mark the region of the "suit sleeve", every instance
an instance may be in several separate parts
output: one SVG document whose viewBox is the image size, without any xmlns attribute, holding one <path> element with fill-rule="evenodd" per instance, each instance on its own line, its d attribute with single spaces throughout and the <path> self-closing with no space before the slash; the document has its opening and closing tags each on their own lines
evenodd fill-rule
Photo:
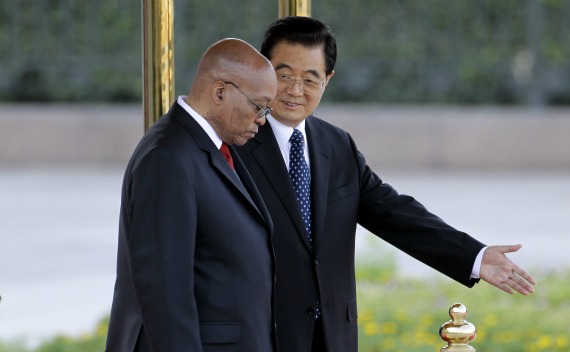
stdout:
<svg viewBox="0 0 570 352">
<path fill-rule="evenodd" d="M 467 234 L 455 229 L 430 212 L 421 204 L 412 197 L 400 194 L 388 184 L 384 183 L 366 164 L 364 156 L 358 151 L 354 142 L 349 135 L 350 142 L 358 169 L 360 189 L 360 195 L 358 217 L 358 223 L 374 234 L 418 260 L 470 288 L 480 280 L 470 278 L 472 269 L 477 255 L 484 245 Z"/>
<path fill-rule="evenodd" d="M 145 156 L 133 170 L 129 189 L 130 195 L 129 207 L 130 211 L 131 231 L 128 235 L 128 243 L 131 263 L 133 284 L 142 313 L 145 332 L 152 351 L 202 351 L 201 345 L 197 309 L 193 291 L 194 283 L 193 259 L 194 255 L 197 229 L 197 207 L 195 199 L 194 186 L 179 161 L 165 150 L 154 149 Z"/>
</svg>

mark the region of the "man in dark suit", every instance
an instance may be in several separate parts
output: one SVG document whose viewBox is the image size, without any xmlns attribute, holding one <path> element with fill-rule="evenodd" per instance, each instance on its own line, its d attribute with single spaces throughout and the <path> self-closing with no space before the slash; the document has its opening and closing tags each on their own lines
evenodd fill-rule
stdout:
<svg viewBox="0 0 570 352">
<path fill-rule="evenodd" d="M 356 223 L 413 257 L 469 287 L 473 286 L 480 278 L 507 292 L 533 293 L 534 279 L 506 257 L 505 253 L 516 251 L 520 246 L 486 246 L 464 233 L 456 230 L 428 211 L 412 197 L 399 194 L 370 170 L 351 137 L 344 131 L 312 115 L 320 101 L 325 88 L 333 76 L 336 57 L 336 41 L 326 25 L 314 19 L 303 17 L 288 17 L 274 22 L 266 32 L 261 51 L 272 63 L 278 77 L 278 89 L 267 124 L 261 128 L 258 134 L 238 151 L 254 180 L 270 212 L 275 228 L 273 237 L 277 271 L 276 300 L 277 345 L 280 352 L 336 351 L 357 352 L 357 318 L 354 261 Z"/>
<path fill-rule="evenodd" d="M 273 351 L 275 338 L 273 311 L 274 260 L 271 240 L 272 224 L 266 208 L 249 174 L 231 144 L 241 145 L 256 134 L 270 109 L 266 107 L 274 98 L 277 84 L 274 71 L 269 61 L 248 44 L 238 39 L 228 39 L 213 43 L 202 56 L 189 96 L 180 96 L 167 114 L 159 119 L 145 135 L 137 147 L 127 167 L 123 183 L 119 235 L 117 275 L 106 350 L 110 352 L 153 351 L 223 351 L 264 352 Z"/>
</svg>

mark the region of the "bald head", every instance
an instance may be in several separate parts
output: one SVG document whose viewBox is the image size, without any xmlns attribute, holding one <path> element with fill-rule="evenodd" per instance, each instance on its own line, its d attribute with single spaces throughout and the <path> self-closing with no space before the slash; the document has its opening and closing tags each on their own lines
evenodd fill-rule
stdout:
<svg viewBox="0 0 570 352">
<path fill-rule="evenodd" d="M 230 79 L 244 75 L 253 71 L 264 70 L 273 71 L 271 63 L 260 54 L 254 47 L 242 40 L 233 38 L 227 38 L 219 41 L 213 44 L 206 50 L 201 59 L 198 67 L 197 76 L 204 75 L 225 79 Z"/>
<path fill-rule="evenodd" d="M 227 38 L 214 43 L 204 52 L 199 63 L 194 82 L 189 95 L 192 96 L 196 94 L 200 96 L 208 81 L 222 81 L 243 82 L 243 86 L 249 85 L 248 77 L 258 75 L 263 76 L 263 74 L 268 72 L 275 76 L 274 70 L 270 62 L 257 51 L 253 46 L 242 40 L 234 38 Z"/>
<path fill-rule="evenodd" d="M 258 118 L 257 115 L 261 108 L 268 106 L 275 96 L 277 87 L 276 76 L 272 64 L 251 45 L 242 40 L 233 38 L 227 38 L 214 43 L 205 51 L 200 60 L 194 81 L 190 90 L 186 102 L 212 125 L 222 140 L 229 144 L 243 144 L 257 132 L 257 125 L 265 124 L 265 117 Z M 239 119 L 252 119 L 253 128 L 247 129 L 247 138 L 235 128 L 228 130 L 228 125 Z M 241 134 L 237 139 L 232 134 Z"/>
</svg>

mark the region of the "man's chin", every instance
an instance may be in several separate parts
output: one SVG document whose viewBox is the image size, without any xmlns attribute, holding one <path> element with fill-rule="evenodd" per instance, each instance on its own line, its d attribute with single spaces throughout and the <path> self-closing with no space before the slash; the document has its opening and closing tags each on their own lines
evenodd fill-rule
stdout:
<svg viewBox="0 0 570 352">
<path fill-rule="evenodd" d="M 274 114 L 272 112 L 272 117 L 279 122 L 287 126 L 293 127 L 296 126 L 306 118 L 308 116 L 305 116 L 304 112 L 299 112 L 291 113 L 293 112 L 288 112 L 282 113 L 281 112 Z"/>
<path fill-rule="evenodd" d="M 237 146 L 242 146 L 248 142 L 251 138 L 246 138 L 239 136 L 241 137 L 238 137 L 233 140 L 233 144 Z"/>
</svg>

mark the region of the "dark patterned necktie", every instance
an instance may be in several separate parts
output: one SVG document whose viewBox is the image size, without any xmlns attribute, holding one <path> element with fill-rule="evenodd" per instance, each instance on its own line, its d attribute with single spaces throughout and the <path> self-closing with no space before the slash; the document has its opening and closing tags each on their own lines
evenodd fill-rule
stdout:
<svg viewBox="0 0 570 352">
<path fill-rule="evenodd" d="M 298 202 L 309 240 L 312 242 L 311 227 L 311 207 L 310 184 L 310 172 L 304 156 L 304 141 L 302 133 L 299 130 L 295 129 L 290 139 L 291 144 L 289 166 L 289 174 L 293 184 Z"/>
<path fill-rule="evenodd" d="M 289 166 L 289 174 L 293 184 L 307 233 L 312 249 L 311 218 L 310 172 L 304 156 L 304 139 L 302 134 L 299 130 L 295 129 L 290 139 L 291 144 Z M 314 304 L 316 305 L 309 309 L 308 314 L 312 316 L 316 319 L 320 317 L 322 313 L 319 301 Z"/>
</svg>

